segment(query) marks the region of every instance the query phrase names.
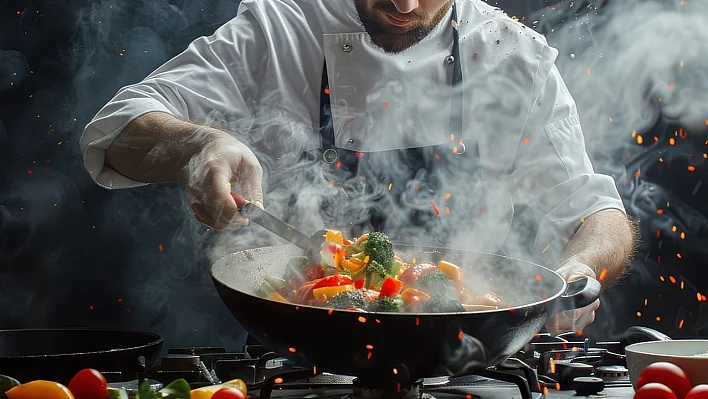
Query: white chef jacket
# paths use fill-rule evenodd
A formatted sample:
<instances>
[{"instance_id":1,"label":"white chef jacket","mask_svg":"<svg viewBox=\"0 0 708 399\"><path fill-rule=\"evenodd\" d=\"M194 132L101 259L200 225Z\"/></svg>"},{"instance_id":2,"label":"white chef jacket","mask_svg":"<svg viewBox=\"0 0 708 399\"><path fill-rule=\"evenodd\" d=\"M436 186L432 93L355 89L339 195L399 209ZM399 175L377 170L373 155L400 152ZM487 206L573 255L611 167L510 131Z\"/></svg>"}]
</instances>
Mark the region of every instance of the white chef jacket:
<instances>
[{"instance_id":1,"label":"white chef jacket","mask_svg":"<svg viewBox=\"0 0 708 399\"><path fill-rule=\"evenodd\" d=\"M600 210L610 208L624 210L613 179L595 172L587 155L576 106L554 63L557 53L542 36L479 0L456 0L458 20L452 22L450 11L433 31L418 44L398 54L388 54L373 45L358 18L353 0L242 0L237 16L209 36L196 39L186 50L163 65L140 82L121 88L112 100L102 108L86 128L80 143L86 167L97 184L112 189L142 185L103 165L105 150L128 123L146 112L161 111L203 123L217 123L235 132L240 139L273 143L270 152L280 152L276 162L267 161L275 177L281 161L281 176L289 176L288 168L302 151L320 147L319 106L323 62L327 64L337 147L362 153L463 142L476 144L489 204L494 204L496 212L479 212L489 216L477 226L497 226L486 236L494 245L471 246L463 238L456 246L491 251L507 238L514 209L523 205L537 222L533 247L536 255L552 265L583 219ZM451 58L454 26L459 30L464 102L464 128L462 132L449 132L452 67ZM272 177L272 185L287 180Z\"/></svg>"}]
</instances>

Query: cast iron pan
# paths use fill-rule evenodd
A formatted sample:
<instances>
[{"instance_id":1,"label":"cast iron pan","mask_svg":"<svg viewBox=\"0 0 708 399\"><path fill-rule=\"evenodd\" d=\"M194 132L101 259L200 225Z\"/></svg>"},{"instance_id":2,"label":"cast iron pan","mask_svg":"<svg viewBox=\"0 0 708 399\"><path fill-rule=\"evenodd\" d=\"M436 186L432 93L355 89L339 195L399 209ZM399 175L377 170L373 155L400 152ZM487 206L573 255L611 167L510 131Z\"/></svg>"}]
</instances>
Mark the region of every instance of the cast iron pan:
<instances>
[{"instance_id":1,"label":"cast iron pan","mask_svg":"<svg viewBox=\"0 0 708 399\"><path fill-rule=\"evenodd\" d=\"M420 262L444 259L454 262L464 270L466 286L481 293L494 291L511 306L504 309L457 313L366 313L286 304L261 298L254 294L266 275L281 277L289 258L303 253L292 245L252 249L228 255L212 264L212 278L223 301L237 319L253 336L267 347L304 365L313 366L317 370L358 377L372 386L409 383L423 377L461 374L498 365L529 342L544 325L550 315L560 311L582 307L593 302L600 295L600 284L594 279L584 279L568 287L564 279L550 269L528 262L494 255L462 251L397 246L395 251L408 261L414 257Z\"/></svg>"},{"instance_id":2,"label":"cast iron pan","mask_svg":"<svg viewBox=\"0 0 708 399\"><path fill-rule=\"evenodd\" d=\"M163 339L158 335L145 332L87 329L16 329L14 330L0 330L0 374L10 376L24 383L32 380L43 379L67 384L76 372L84 368L93 368L103 372L117 372L128 373L128 378L135 378L142 367L141 362L148 368L154 363L161 350Z\"/></svg>"}]
</instances>

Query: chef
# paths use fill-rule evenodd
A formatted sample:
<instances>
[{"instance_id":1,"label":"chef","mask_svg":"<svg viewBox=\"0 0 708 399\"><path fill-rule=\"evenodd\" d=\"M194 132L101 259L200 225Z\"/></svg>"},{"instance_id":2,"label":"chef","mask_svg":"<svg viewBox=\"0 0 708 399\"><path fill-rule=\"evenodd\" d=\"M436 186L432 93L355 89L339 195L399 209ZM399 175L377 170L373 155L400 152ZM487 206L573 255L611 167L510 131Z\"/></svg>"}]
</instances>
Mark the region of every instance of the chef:
<instances>
[{"instance_id":1,"label":"chef","mask_svg":"<svg viewBox=\"0 0 708 399\"><path fill-rule=\"evenodd\" d=\"M397 242L495 252L532 260L552 268L569 281L585 275L599 279L606 289L622 276L635 245L633 225L628 219L612 178L595 173L586 152L577 108L554 63L558 53L542 36L479 0L242 0L237 15L211 35L197 39L185 50L139 82L122 88L87 126L80 142L86 168L97 184L110 190L163 182L183 182L196 218L205 225L224 231L247 225L230 193L234 192L300 227L335 228L352 235L365 231L383 230ZM599 301L585 308L554 316L547 325L552 332L578 330L593 321Z\"/></svg>"}]
</instances>

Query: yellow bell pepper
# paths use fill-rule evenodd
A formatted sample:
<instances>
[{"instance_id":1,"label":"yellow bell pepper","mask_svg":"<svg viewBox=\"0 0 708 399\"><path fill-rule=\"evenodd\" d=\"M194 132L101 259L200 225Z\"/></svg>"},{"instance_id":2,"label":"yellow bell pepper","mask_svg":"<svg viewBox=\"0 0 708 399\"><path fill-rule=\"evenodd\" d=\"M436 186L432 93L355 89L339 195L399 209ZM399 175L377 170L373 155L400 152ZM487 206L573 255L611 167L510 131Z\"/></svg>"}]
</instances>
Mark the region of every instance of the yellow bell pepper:
<instances>
[{"instance_id":1,"label":"yellow bell pepper","mask_svg":"<svg viewBox=\"0 0 708 399\"><path fill-rule=\"evenodd\" d=\"M16 386L4 393L10 399L36 399L40 398L63 399L74 399L74 397L69 389L65 386L56 382L41 380L37 380Z\"/></svg>"},{"instance_id":2,"label":"yellow bell pepper","mask_svg":"<svg viewBox=\"0 0 708 399\"><path fill-rule=\"evenodd\" d=\"M286 303L291 303L277 291L275 291L265 298L279 302Z\"/></svg>"},{"instance_id":3,"label":"yellow bell pepper","mask_svg":"<svg viewBox=\"0 0 708 399\"><path fill-rule=\"evenodd\" d=\"M343 259L341 263L342 268L343 268L354 274L358 272L363 269L366 265L366 263L360 260L355 258L350 258L352 259Z\"/></svg>"},{"instance_id":4,"label":"yellow bell pepper","mask_svg":"<svg viewBox=\"0 0 708 399\"><path fill-rule=\"evenodd\" d=\"M235 379L223 383L218 385L207 386L191 390L190 395L190 399L209 399L219 390L223 388L228 387L235 388L239 390L245 395L247 395L247 388L245 383L240 379Z\"/></svg>"},{"instance_id":5,"label":"yellow bell pepper","mask_svg":"<svg viewBox=\"0 0 708 399\"><path fill-rule=\"evenodd\" d=\"M325 234L325 240L328 241L336 243L340 245L343 245L344 239L343 234L341 231L333 230L328 230Z\"/></svg>"},{"instance_id":6,"label":"yellow bell pepper","mask_svg":"<svg viewBox=\"0 0 708 399\"><path fill-rule=\"evenodd\" d=\"M315 299L323 301L327 301L331 297L342 292L349 291L353 291L355 288L353 284L346 284L348 285L332 286L322 287L314 289L312 292Z\"/></svg>"}]
</instances>

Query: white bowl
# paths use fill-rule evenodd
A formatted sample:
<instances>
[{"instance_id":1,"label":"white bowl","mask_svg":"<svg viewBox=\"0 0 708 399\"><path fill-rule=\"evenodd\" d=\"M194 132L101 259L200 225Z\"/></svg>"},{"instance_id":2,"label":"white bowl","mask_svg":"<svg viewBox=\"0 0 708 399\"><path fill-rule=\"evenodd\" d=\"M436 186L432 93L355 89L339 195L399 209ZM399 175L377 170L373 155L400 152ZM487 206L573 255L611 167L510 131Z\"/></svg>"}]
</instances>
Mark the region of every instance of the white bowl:
<instances>
[{"instance_id":1,"label":"white bowl","mask_svg":"<svg viewBox=\"0 0 708 399\"><path fill-rule=\"evenodd\" d=\"M635 390L638 377L643 369L650 364L657 362L667 362L675 364L685 371L694 386L698 384L708 384L708 340L696 339L694 340L673 340L644 342L628 345L625 349L626 358L631 382Z\"/></svg>"}]
</instances>

